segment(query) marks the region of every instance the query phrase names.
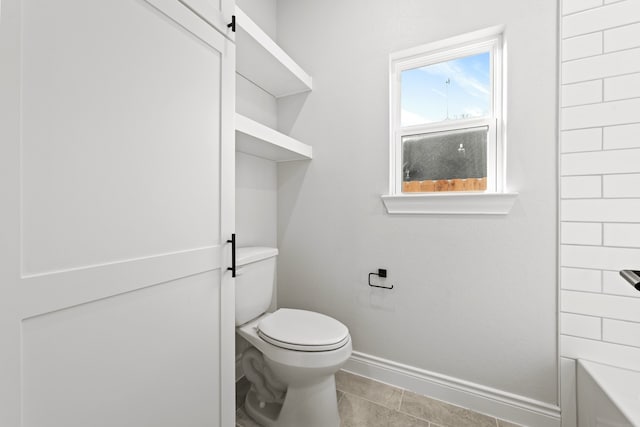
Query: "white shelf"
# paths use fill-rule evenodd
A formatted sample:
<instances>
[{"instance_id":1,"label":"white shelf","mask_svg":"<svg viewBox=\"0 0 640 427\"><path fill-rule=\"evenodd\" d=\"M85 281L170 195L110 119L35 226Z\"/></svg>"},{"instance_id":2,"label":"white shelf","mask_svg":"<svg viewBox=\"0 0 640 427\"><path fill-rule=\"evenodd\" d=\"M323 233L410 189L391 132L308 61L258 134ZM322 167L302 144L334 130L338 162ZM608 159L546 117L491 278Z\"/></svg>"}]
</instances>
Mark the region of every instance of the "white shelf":
<instances>
[{"instance_id":1,"label":"white shelf","mask_svg":"<svg viewBox=\"0 0 640 427\"><path fill-rule=\"evenodd\" d=\"M236 19L237 25L236 40L236 69L238 73L263 89L276 97L282 97L312 90L312 78L254 22L236 5Z\"/></svg>"},{"instance_id":2,"label":"white shelf","mask_svg":"<svg viewBox=\"0 0 640 427\"><path fill-rule=\"evenodd\" d=\"M278 162L301 160L310 160L312 157L312 147L237 113L235 119L236 131L236 151L238 151Z\"/></svg>"}]
</instances>

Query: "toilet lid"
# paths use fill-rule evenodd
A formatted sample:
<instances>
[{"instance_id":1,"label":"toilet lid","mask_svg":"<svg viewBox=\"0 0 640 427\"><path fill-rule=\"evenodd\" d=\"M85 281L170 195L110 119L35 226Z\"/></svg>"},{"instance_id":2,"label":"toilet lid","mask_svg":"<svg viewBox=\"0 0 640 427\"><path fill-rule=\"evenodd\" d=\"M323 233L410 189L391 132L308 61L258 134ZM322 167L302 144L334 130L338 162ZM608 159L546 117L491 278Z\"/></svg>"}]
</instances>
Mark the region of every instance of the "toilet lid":
<instances>
[{"instance_id":1,"label":"toilet lid","mask_svg":"<svg viewBox=\"0 0 640 427\"><path fill-rule=\"evenodd\" d=\"M348 328L340 322L328 316L311 311L292 309L280 309L258 322L258 333L261 338L274 345L287 349L303 351L327 351L336 349L345 345L349 339Z\"/></svg>"}]
</instances>

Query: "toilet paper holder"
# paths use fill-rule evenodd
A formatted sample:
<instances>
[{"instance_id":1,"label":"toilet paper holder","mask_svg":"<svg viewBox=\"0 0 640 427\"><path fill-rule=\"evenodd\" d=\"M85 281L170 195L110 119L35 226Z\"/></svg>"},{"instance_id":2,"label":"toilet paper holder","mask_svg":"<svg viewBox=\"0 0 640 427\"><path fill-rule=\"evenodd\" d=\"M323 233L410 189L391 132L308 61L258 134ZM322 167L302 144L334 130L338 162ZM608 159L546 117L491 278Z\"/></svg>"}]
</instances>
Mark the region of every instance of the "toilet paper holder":
<instances>
[{"instance_id":1,"label":"toilet paper holder","mask_svg":"<svg viewBox=\"0 0 640 427\"><path fill-rule=\"evenodd\" d=\"M369 273L368 278L368 285L371 287L386 289L393 289L394 287L393 285L389 286L385 286L372 284L371 279L372 276L375 275L381 278L386 278L387 276L387 270L385 269L378 269L377 273L373 272Z\"/></svg>"},{"instance_id":2,"label":"toilet paper holder","mask_svg":"<svg viewBox=\"0 0 640 427\"><path fill-rule=\"evenodd\" d=\"M630 283L636 290L640 291L640 270L621 270L619 273L622 277Z\"/></svg>"}]
</instances>

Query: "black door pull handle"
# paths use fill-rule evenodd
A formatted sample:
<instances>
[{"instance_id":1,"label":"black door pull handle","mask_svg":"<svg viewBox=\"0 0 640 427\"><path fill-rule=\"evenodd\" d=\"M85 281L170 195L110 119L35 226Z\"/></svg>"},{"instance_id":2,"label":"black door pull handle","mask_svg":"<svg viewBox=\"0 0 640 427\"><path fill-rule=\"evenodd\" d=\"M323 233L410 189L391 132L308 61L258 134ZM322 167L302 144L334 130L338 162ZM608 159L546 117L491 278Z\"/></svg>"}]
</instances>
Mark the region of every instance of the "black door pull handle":
<instances>
[{"instance_id":1,"label":"black door pull handle","mask_svg":"<svg viewBox=\"0 0 640 427\"><path fill-rule=\"evenodd\" d=\"M237 234L233 233L231 239L226 241L232 244L232 266L226 269L232 271L232 277L235 278L236 276L236 235Z\"/></svg>"}]
</instances>

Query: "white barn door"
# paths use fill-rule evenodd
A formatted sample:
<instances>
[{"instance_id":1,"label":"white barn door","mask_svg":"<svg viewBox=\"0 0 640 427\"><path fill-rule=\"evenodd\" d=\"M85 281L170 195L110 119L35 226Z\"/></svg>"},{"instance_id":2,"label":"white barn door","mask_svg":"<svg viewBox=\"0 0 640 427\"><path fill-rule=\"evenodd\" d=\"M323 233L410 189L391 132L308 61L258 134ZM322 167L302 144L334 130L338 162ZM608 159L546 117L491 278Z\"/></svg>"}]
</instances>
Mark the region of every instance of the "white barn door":
<instances>
[{"instance_id":1,"label":"white barn door","mask_svg":"<svg viewBox=\"0 0 640 427\"><path fill-rule=\"evenodd\" d=\"M178 0L0 0L0 425L4 427L148 427L230 426L234 416L234 292L229 266L231 246L227 243L234 228L234 44Z\"/></svg>"}]
</instances>

